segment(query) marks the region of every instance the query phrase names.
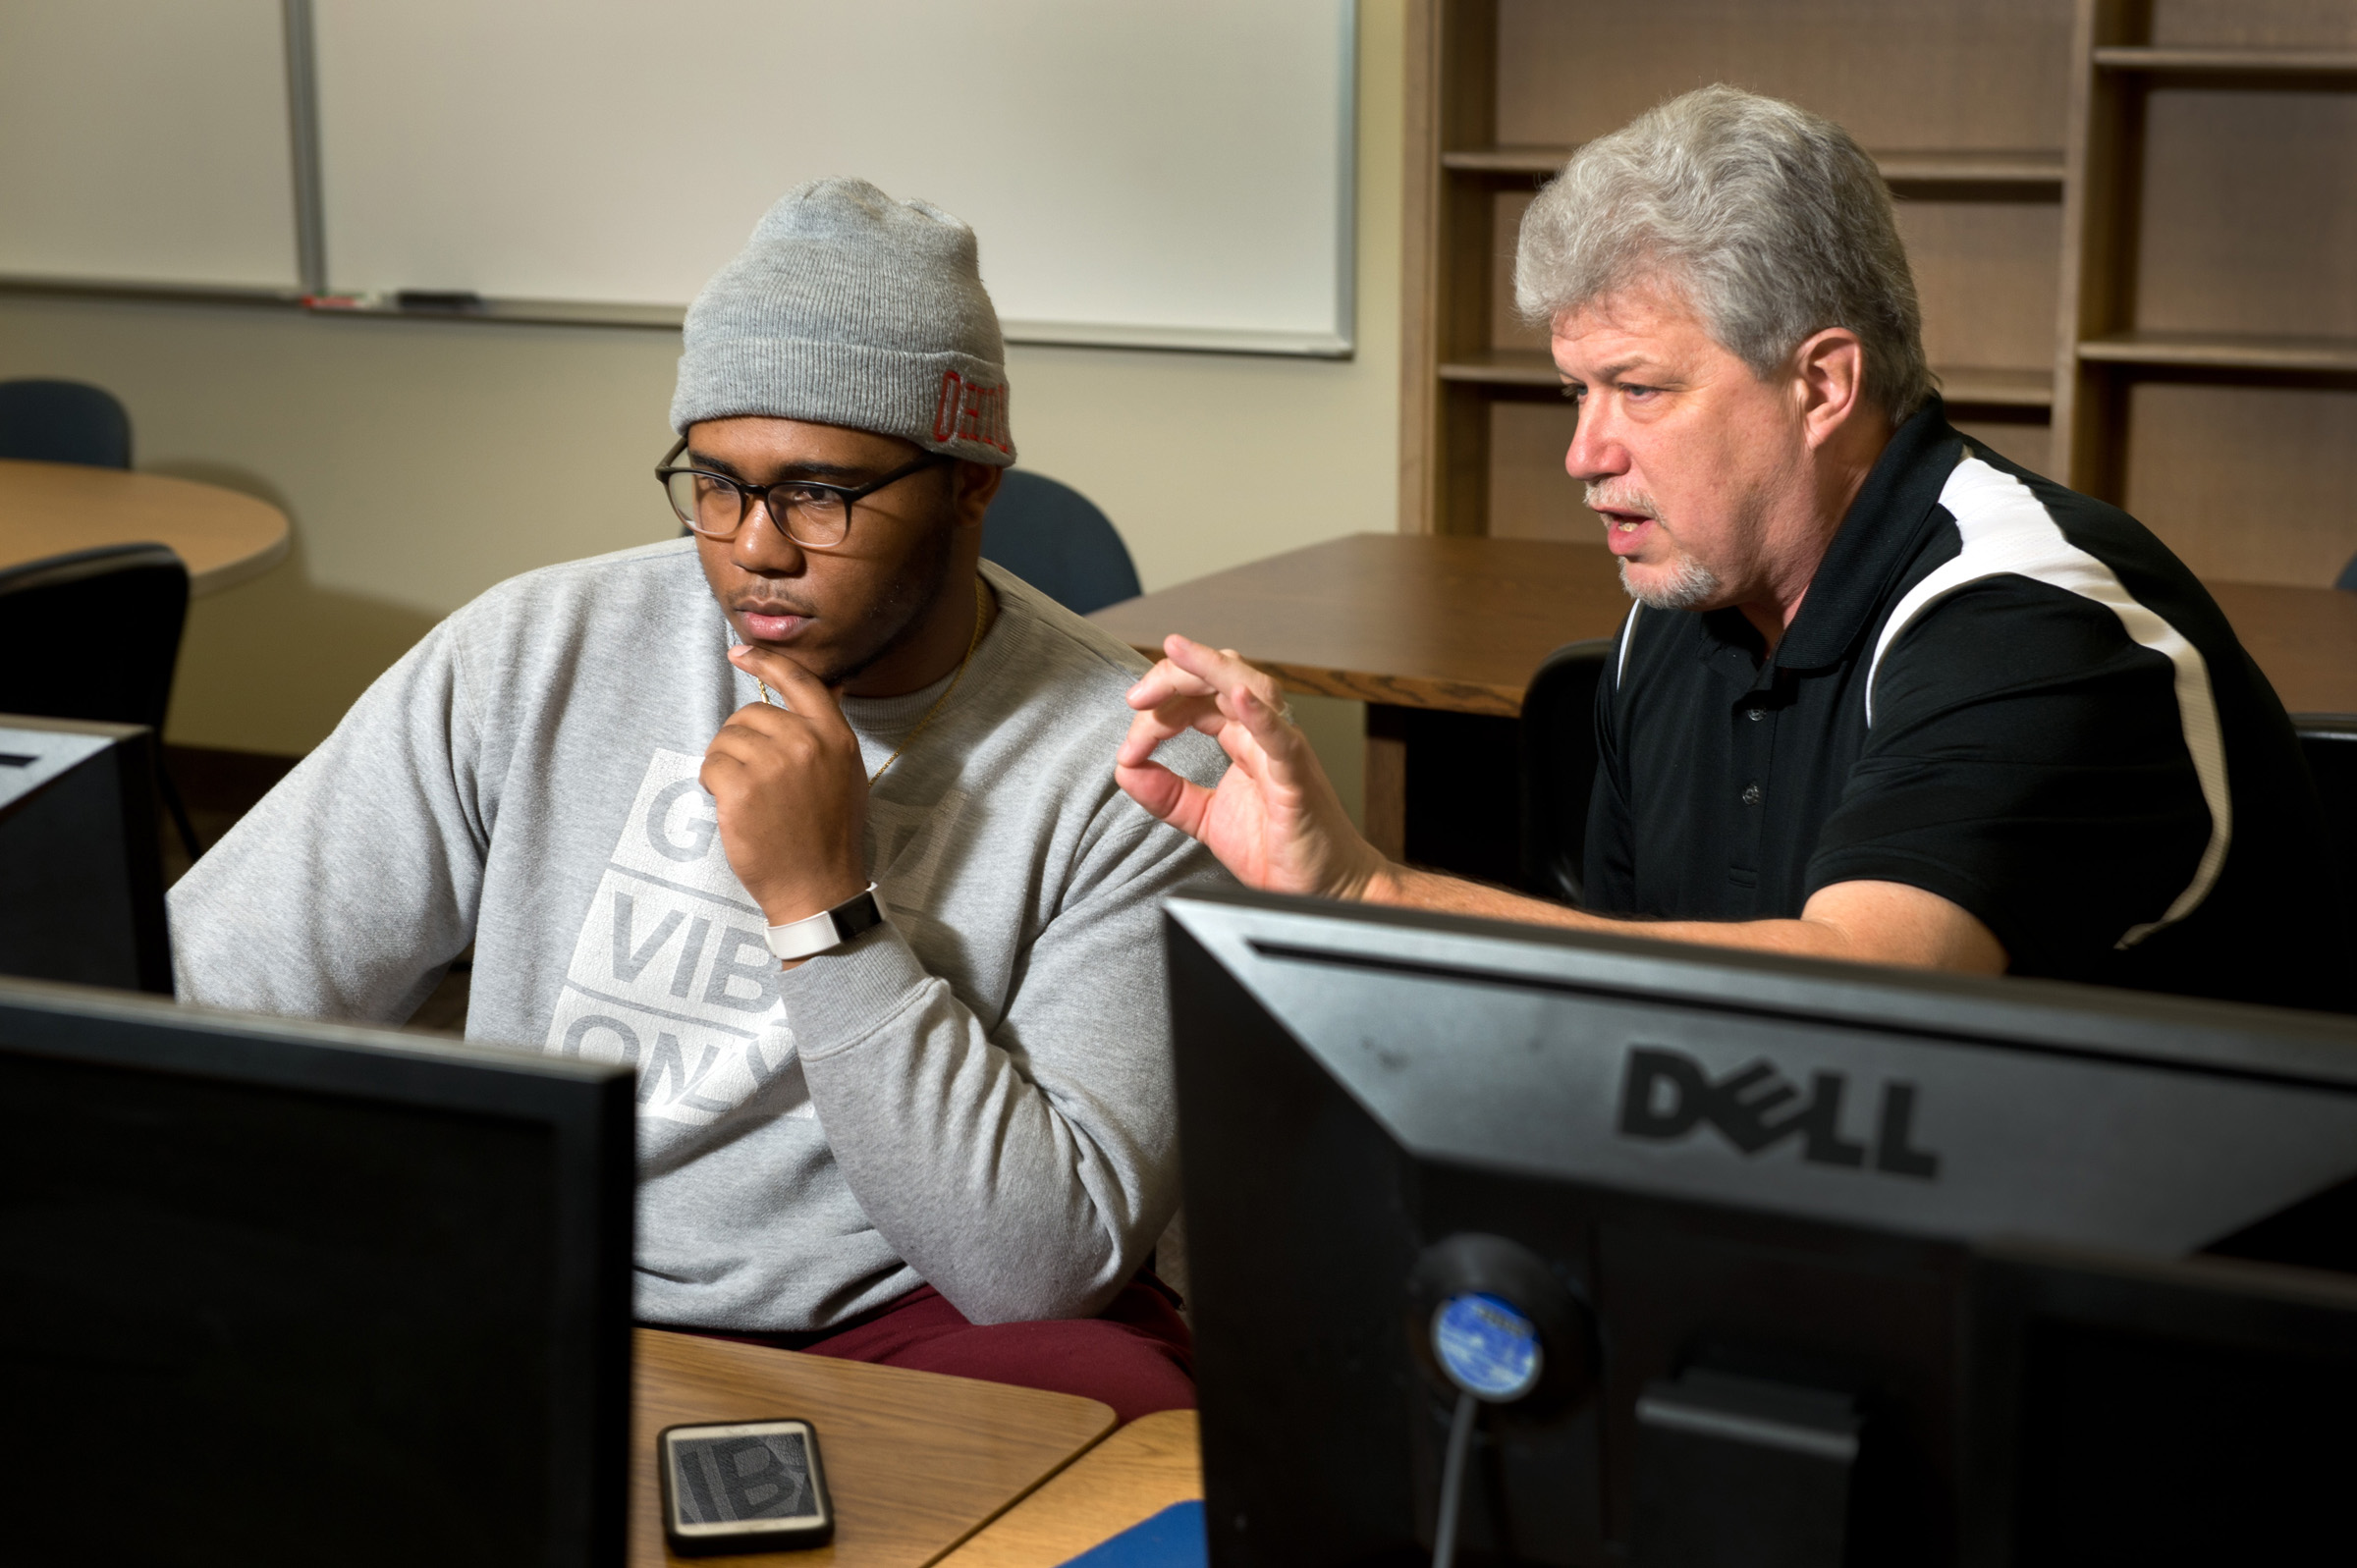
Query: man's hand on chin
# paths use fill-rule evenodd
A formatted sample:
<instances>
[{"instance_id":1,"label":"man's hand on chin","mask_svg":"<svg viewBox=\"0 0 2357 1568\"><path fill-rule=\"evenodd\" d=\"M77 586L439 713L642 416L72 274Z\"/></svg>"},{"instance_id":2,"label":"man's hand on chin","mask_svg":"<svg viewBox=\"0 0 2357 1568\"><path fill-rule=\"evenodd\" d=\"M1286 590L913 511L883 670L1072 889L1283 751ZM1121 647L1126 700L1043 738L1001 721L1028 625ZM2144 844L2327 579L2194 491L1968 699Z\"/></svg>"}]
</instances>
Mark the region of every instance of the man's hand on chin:
<instances>
[{"instance_id":1,"label":"man's hand on chin","mask_svg":"<svg viewBox=\"0 0 2357 1568\"><path fill-rule=\"evenodd\" d=\"M1166 655L1126 694L1136 716L1116 757L1116 782L1152 814L1202 841L1238 880L1257 890L1346 898L1379 897L1391 863L1356 832L1304 735L1286 720L1282 693L1274 679L1245 663L1233 650L1216 650L1175 634L1165 640ZM1151 758L1161 742L1192 728L1216 738L1233 763L1215 789L1184 780Z\"/></svg>"},{"instance_id":2,"label":"man's hand on chin","mask_svg":"<svg viewBox=\"0 0 2357 1568\"><path fill-rule=\"evenodd\" d=\"M755 644L731 649L732 663L776 690L785 707L758 702L738 709L708 746L698 780L716 801L719 832L730 866L773 926L801 919L844 903L867 886L862 835L868 784L858 742L832 692L788 656Z\"/></svg>"}]
</instances>

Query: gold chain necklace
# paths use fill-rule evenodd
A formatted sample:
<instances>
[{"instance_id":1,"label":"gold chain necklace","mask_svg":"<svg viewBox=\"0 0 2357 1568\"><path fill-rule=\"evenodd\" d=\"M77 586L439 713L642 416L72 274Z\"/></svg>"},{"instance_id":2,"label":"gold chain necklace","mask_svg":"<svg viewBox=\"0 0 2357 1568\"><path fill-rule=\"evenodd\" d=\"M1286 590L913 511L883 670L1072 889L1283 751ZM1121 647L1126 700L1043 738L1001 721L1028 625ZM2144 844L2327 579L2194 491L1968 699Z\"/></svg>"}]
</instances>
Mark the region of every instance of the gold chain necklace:
<instances>
[{"instance_id":1,"label":"gold chain necklace","mask_svg":"<svg viewBox=\"0 0 2357 1568\"><path fill-rule=\"evenodd\" d=\"M989 604L983 579L977 574L974 579L975 601L974 628L966 651L949 684L928 708L891 754L867 779L871 787L920 734L958 688L975 652L984 628ZM756 676L756 683L763 702L784 708L765 683Z\"/></svg>"}]
</instances>

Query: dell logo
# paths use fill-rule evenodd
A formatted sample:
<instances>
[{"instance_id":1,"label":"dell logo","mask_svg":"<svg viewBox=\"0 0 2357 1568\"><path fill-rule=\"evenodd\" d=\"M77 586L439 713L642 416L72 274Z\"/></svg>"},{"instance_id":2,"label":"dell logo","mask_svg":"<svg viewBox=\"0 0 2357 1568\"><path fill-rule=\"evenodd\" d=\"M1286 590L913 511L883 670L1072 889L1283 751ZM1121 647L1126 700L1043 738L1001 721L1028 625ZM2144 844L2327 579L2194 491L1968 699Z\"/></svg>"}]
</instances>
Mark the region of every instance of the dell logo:
<instances>
[{"instance_id":1,"label":"dell logo","mask_svg":"<svg viewBox=\"0 0 2357 1568\"><path fill-rule=\"evenodd\" d=\"M1661 1141L1678 1139L1707 1122L1745 1156L1756 1155L1789 1138L1799 1137L1803 1161L1839 1167L1864 1168L1871 1153L1873 1168L1890 1174L1936 1179L1940 1157L1910 1145L1917 1091L1913 1084L1893 1082L1884 1084L1874 1149L1841 1138L1840 1113L1848 1080L1839 1072L1814 1071L1805 1104L1800 1091L1766 1060L1755 1060L1714 1083L1700 1062L1678 1052L1636 1046L1627 1056L1618 1129L1623 1136Z\"/></svg>"}]
</instances>

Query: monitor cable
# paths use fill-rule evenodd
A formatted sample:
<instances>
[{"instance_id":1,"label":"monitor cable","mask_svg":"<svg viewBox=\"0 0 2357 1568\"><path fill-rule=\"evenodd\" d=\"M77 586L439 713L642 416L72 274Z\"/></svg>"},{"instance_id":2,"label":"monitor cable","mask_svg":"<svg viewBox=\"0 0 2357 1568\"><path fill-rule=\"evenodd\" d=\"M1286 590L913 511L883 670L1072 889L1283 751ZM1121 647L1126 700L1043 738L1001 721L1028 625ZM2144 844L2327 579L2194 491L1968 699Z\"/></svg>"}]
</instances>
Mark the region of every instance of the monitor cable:
<instances>
[{"instance_id":1,"label":"monitor cable","mask_svg":"<svg viewBox=\"0 0 2357 1568\"><path fill-rule=\"evenodd\" d=\"M1432 1568L1453 1568L1465 1469L1482 1403L1471 1391L1459 1391L1453 1417L1443 1470Z\"/></svg>"},{"instance_id":2,"label":"monitor cable","mask_svg":"<svg viewBox=\"0 0 2357 1568\"><path fill-rule=\"evenodd\" d=\"M1426 1249L1411 1279L1408 1322L1418 1355L1443 1387L1454 1389L1433 1536L1433 1568L1453 1568L1465 1515L1467 1479L1484 1405L1517 1406L1516 1417L1546 1418L1553 1400L1576 1403L1587 1396L1595 1362L1592 1322L1543 1259L1506 1238L1460 1231ZM1488 1535L1506 1530L1507 1520L1488 1520ZM1485 1537L1484 1523L1470 1527L1477 1540Z\"/></svg>"}]
</instances>

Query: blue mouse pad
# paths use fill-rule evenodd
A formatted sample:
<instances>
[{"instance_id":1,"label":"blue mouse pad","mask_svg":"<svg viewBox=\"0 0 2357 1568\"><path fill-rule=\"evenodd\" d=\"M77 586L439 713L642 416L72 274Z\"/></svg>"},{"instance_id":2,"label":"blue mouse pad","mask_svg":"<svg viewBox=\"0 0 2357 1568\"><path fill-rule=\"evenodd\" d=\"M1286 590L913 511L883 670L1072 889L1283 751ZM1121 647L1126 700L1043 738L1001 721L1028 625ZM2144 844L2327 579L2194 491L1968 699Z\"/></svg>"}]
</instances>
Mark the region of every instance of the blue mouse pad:
<instances>
[{"instance_id":1,"label":"blue mouse pad","mask_svg":"<svg viewBox=\"0 0 2357 1568\"><path fill-rule=\"evenodd\" d=\"M1206 1568L1208 1558L1203 1502L1191 1499L1171 1506L1069 1561L1063 1568Z\"/></svg>"}]
</instances>

